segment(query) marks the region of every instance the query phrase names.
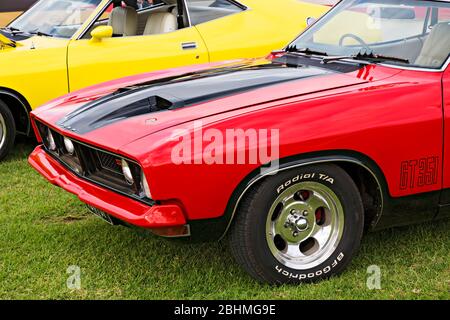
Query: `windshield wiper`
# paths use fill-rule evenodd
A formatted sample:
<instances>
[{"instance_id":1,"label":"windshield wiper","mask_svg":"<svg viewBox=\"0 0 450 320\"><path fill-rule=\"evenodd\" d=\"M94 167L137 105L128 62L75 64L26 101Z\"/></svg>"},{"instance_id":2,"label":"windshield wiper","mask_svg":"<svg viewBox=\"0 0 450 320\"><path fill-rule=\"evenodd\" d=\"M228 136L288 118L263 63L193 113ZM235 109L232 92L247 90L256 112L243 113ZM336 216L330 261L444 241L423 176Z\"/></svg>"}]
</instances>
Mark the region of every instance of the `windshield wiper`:
<instances>
[{"instance_id":1,"label":"windshield wiper","mask_svg":"<svg viewBox=\"0 0 450 320\"><path fill-rule=\"evenodd\" d=\"M34 30L27 33L34 35L41 36L53 37L53 35L39 31L40 30Z\"/></svg>"},{"instance_id":2,"label":"windshield wiper","mask_svg":"<svg viewBox=\"0 0 450 320\"><path fill-rule=\"evenodd\" d=\"M5 30L10 33L14 36L15 35L24 33L25 32L17 28L13 27L5 27L0 29Z\"/></svg>"},{"instance_id":3,"label":"windshield wiper","mask_svg":"<svg viewBox=\"0 0 450 320\"><path fill-rule=\"evenodd\" d=\"M377 62L381 62L390 61L403 63L407 64L411 64L409 60L404 58L388 56L377 54L376 54L372 52L366 53L368 52L359 52L359 53L355 55L339 56L332 56L323 58L322 61L323 64L326 64L330 62L348 59L364 61L372 62L376 63Z\"/></svg>"},{"instance_id":4,"label":"windshield wiper","mask_svg":"<svg viewBox=\"0 0 450 320\"><path fill-rule=\"evenodd\" d=\"M314 55L327 56L329 55L325 52L317 51L318 50L313 50L309 48L298 48L294 45L291 45L287 47L285 51L288 52L295 53L299 53L309 55Z\"/></svg>"}]
</instances>

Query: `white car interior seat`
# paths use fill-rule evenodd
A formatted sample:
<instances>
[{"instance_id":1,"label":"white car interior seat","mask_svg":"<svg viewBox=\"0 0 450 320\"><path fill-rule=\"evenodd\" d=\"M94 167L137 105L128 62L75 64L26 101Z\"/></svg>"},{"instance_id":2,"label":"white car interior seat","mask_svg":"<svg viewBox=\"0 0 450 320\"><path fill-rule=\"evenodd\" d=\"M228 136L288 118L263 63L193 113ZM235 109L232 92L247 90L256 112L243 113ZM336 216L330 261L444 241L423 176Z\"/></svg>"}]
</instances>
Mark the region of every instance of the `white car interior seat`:
<instances>
[{"instance_id":1,"label":"white car interior seat","mask_svg":"<svg viewBox=\"0 0 450 320\"><path fill-rule=\"evenodd\" d=\"M146 26L144 31L144 35L161 34L176 31L178 28L177 17L173 13L167 12L155 12L148 15Z\"/></svg>"},{"instance_id":2,"label":"white car interior seat","mask_svg":"<svg viewBox=\"0 0 450 320\"><path fill-rule=\"evenodd\" d=\"M137 33L137 26L138 16L137 12L134 8L126 6L128 7L115 7L112 11L109 18L108 25L112 27L114 36L135 36Z\"/></svg>"},{"instance_id":3,"label":"white car interior seat","mask_svg":"<svg viewBox=\"0 0 450 320\"><path fill-rule=\"evenodd\" d=\"M440 67L447 59L449 55L450 51L450 22L446 22L437 24L433 27L423 46L421 51L418 57L415 62L415 64L423 66L436 67Z\"/></svg>"}]
</instances>

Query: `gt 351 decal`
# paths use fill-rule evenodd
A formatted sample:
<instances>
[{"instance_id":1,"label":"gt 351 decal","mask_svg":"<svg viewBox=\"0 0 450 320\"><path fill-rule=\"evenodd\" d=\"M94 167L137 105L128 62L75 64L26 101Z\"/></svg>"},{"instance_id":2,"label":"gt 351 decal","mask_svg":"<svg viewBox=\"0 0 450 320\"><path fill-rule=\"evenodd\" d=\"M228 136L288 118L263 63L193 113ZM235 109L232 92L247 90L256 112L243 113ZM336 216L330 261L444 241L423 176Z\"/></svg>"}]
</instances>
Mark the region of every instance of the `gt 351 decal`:
<instances>
[{"instance_id":1,"label":"gt 351 decal","mask_svg":"<svg viewBox=\"0 0 450 320\"><path fill-rule=\"evenodd\" d=\"M435 156L434 157L430 157L412 160L404 161L401 164L400 179L400 189L402 190L413 189L417 187L422 187L424 186L437 184L438 180L438 173L439 157Z\"/></svg>"}]
</instances>

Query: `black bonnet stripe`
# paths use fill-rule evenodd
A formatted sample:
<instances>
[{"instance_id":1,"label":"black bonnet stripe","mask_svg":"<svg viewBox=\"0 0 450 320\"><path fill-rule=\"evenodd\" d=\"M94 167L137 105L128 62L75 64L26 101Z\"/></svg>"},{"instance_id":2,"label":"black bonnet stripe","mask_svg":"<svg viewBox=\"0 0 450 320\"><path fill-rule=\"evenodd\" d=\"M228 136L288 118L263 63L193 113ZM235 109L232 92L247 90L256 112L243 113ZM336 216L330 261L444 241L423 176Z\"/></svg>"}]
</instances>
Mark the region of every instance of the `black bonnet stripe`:
<instances>
[{"instance_id":1,"label":"black bonnet stripe","mask_svg":"<svg viewBox=\"0 0 450 320\"><path fill-rule=\"evenodd\" d=\"M236 94L264 87L307 78L329 74L334 71L311 67L290 68L282 64L271 64L262 66L237 69L233 68L214 74L207 72L181 78L177 80L154 84L121 89L114 93L80 107L59 121L58 125L66 129L82 134L127 118L167 110L172 110L198 104Z\"/></svg>"}]
</instances>

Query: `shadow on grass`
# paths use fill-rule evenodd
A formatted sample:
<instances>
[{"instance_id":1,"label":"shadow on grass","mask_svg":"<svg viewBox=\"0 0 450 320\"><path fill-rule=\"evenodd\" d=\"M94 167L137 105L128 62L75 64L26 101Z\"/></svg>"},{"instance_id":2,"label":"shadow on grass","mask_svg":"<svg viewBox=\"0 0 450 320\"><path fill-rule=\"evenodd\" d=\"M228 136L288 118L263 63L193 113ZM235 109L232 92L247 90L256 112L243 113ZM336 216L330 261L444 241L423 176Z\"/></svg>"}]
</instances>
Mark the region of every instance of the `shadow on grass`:
<instances>
[{"instance_id":1,"label":"shadow on grass","mask_svg":"<svg viewBox=\"0 0 450 320\"><path fill-rule=\"evenodd\" d=\"M120 226L110 227L99 223L87 225L83 233L90 236L78 239L80 244L85 243L100 243L106 234L109 241L108 249L98 248L96 256L113 254L122 257L130 257L133 264L126 263L127 267L141 266L158 271L178 274L185 269L194 274L203 274L205 282L209 272L213 273L212 278L226 278L227 282L222 284L223 288L241 286L245 283L260 286L260 284L253 280L235 264L226 241L206 243L191 243L187 240L170 240L151 235L145 235L135 230ZM372 264L377 264L401 268L402 264L406 267L416 259L427 261L428 255L433 256L433 248L425 244L434 241L435 237L448 244L450 221L441 220L425 224L390 229L367 234L363 239L362 247L360 252L343 276L349 278L366 273L366 268ZM421 257L417 250L423 250L425 255ZM118 264L124 267L123 263ZM110 262L114 263L114 259Z\"/></svg>"},{"instance_id":2,"label":"shadow on grass","mask_svg":"<svg viewBox=\"0 0 450 320\"><path fill-rule=\"evenodd\" d=\"M38 144L35 138L33 137L17 136L15 142L15 144L12 150L12 152L1 162L6 162L4 163L27 159L29 155Z\"/></svg>"}]
</instances>

